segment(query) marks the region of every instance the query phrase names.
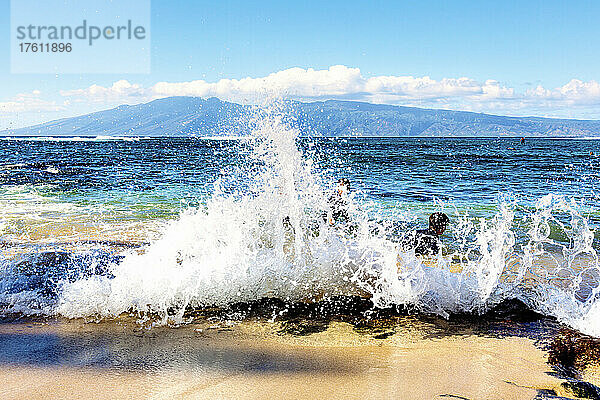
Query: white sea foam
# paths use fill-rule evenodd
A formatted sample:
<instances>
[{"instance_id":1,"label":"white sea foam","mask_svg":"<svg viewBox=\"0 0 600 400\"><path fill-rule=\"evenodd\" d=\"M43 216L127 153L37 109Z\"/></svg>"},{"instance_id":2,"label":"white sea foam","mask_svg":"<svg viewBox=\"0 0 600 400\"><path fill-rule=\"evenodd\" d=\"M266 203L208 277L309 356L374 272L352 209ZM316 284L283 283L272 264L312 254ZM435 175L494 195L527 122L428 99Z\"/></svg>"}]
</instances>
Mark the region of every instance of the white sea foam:
<instances>
[{"instance_id":1,"label":"white sea foam","mask_svg":"<svg viewBox=\"0 0 600 400\"><path fill-rule=\"evenodd\" d=\"M383 307L399 304L446 316L453 312L481 311L507 298L517 298L534 308L588 333L599 335L598 260L592 245L593 233L573 202L561 196L549 195L540 200L528 220L527 244L516 246L514 214L515 200L501 199L495 218L474 220L455 211L453 217L456 222L452 234L456 245L450 255L429 260L419 258L382 233L384 227L367 211L375 208L351 198L348 205L354 228L330 227L320 214L328 208L322 177L313 170L310 159L304 158L296 145L298 132L284 125L276 115L267 114L255 122L254 155L262 167L247 174L249 187L234 193L224 193L219 182L205 208L186 210L144 254L129 253L120 264L112 266L112 276L96 276L65 283L55 311L69 317L96 315L110 317L132 310L157 313L166 319L169 310L177 312L172 318L180 321L186 306L221 305L273 296L286 300L312 300L331 295L361 293L371 297L376 306ZM566 236L566 242L553 239L556 234Z\"/></svg>"},{"instance_id":2,"label":"white sea foam","mask_svg":"<svg viewBox=\"0 0 600 400\"><path fill-rule=\"evenodd\" d=\"M573 326L582 332L596 337L600 337L600 301L596 301L588 310L584 312L582 316L573 320L572 323Z\"/></svg>"},{"instance_id":3,"label":"white sea foam","mask_svg":"<svg viewBox=\"0 0 600 400\"><path fill-rule=\"evenodd\" d=\"M447 316L451 313L483 311L505 299L515 298L584 332L600 336L599 270L597 254L592 247L594 233L574 200L552 194L540 198L526 221L514 221L519 201L509 198L499 198L496 215L489 219L474 219L446 204L438 204L437 208L452 214L452 229L443 240L454 243L443 255L430 260L416 257L413 251L405 249L388 232L383 211L355 193L347 200L352 226L330 226L322 214L328 210L327 178L316 172L309 158L303 156L295 143L299 132L286 126L276 113L260 112L250 123L254 128L252 145L257 167L241 166L236 178L245 180L237 191L224 190L235 185L217 181L212 196L203 207L185 210L177 220L171 222L145 252L127 251L124 260L111 266L110 274L63 280L56 301L42 301L35 290L11 291L3 294L0 303L13 305L10 311L56 313L69 317L101 316L112 317L128 311L151 312L181 322L186 306L223 305L273 296L286 300L314 300L333 295L361 294L369 296L378 308L402 304L424 312ZM80 208L38 195L27 187L6 187L0 206L0 215L18 215L43 223L45 218L83 213ZM14 219L0 218L0 228L5 235ZM33 196L31 201L22 201L23 196Z\"/></svg>"}]
</instances>

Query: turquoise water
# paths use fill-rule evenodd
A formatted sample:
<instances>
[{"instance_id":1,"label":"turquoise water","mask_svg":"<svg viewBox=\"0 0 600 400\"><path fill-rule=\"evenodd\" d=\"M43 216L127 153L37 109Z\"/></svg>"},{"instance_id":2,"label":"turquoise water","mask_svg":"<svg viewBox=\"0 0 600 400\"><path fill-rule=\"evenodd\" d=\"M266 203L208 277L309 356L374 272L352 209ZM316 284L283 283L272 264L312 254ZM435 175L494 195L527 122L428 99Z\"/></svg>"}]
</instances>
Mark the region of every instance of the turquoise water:
<instances>
[{"instance_id":1,"label":"turquoise water","mask_svg":"<svg viewBox=\"0 0 600 400\"><path fill-rule=\"evenodd\" d=\"M316 171L322 171L333 180L340 176L349 177L354 187L373 199L386 204L406 202L427 203L434 199L478 206L495 203L499 194L509 193L530 202L549 193L571 196L590 206L598 201L600 140L553 140L529 139L521 145L518 139L396 138L355 138L319 139L298 139L298 143L306 156L313 159ZM0 186L3 190L17 186L27 186L41 194L82 205L111 203L130 210L149 204L165 204L176 214L180 203L200 201L211 193L212 185L217 178L252 168L248 155L251 145L246 140L218 140L175 138L142 139L133 141L115 140L0 140Z\"/></svg>"},{"instance_id":2,"label":"turquoise water","mask_svg":"<svg viewBox=\"0 0 600 400\"><path fill-rule=\"evenodd\" d=\"M0 140L0 238L3 248L0 304L5 313L115 316L126 311L165 313L165 319L182 317L184 308L252 300L267 296L293 300L359 293L371 296L375 305L408 304L423 312L442 314L482 310L506 298L517 298L536 310L555 317L585 332L600 334L597 321L600 273L597 264L599 207L598 199L600 140L573 140L441 138L304 138L277 122L261 125L251 139L221 140L182 138L127 139L77 138L29 138ZM429 213L443 210L452 221L442 240L444 247L434 266L397 246L404 234L426 225ZM350 213L357 228L353 233L320 221L320 214L327 211L326 198L340 176L351 179ZM280 222L288 217L292 231Z\"/></svg>"},{"instance_id":3,"label":"turquoise water","mask_svg":"<svg viewBox=\"0 0 600 400\"><path fill-rule=\"evenodd\" d=\"M579 210L586 215L592 229L600 220L598 200L600 140L551 140L529 139L522 143L517 139L397 138L302 138L297 141L305 157L311 159L324 188L332 187L339 177L348 177L360 198L376 203L375 215L402 220L408 215L424 224L428 213L444 204L446 210L458 209L472 217L490 218L497 212L499 202L506 198L516 202L518 219L524 219L532 210L537 200L548 194L565 196L577 202ZM226 191L248 186L244 177L261 163L251 157L252 144L245 140L222 140L171 138L132 140L38 139L0 140L0 191L3 215L10 220L16 202L20 203L27 219L45 213L46 218L60 220L70 213L93 216L91 223L113 223L152 220L168 220L177 217L185 208L202 206L211 195L215 181L219 179L227 185ZM73 211L62 210L52 214L45 210L63 206ZM2 239L9 241L12 235Z\"/></svg>"}]
</instances>

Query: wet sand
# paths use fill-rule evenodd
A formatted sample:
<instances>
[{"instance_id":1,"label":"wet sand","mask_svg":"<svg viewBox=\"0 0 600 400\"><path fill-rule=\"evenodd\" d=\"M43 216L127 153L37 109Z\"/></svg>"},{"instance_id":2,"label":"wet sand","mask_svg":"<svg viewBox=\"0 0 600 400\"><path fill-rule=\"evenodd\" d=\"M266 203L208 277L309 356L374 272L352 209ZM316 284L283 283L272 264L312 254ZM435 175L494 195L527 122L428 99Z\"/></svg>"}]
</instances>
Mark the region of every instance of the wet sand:
<instances>
[{"instance_id":1,"label":"wet sand","mask_svg":"<svg viewBox=\"0 0 600 400\"><path fill-rule=\"evenodd\" d=\"M598 365L591 365L586 368L582 371L582 380L588 382L589 382L599 387L600 387L600 364ZM600 360L597 361L600 363Z\"/></svg>"},{"instance_id":2,"label":"wet sand","mask_svg":"<svg viewBox=\"0 0 600 400\"><path fill-rule=\"evenodd\" d=\"M291 334L289 327L279 322L247 321L236 323L205 321L176 328L162 327L144 329L133 321L91 323L63 320L0 324L0 398L21 399L71 399L94 398L133 399L139 398L174 399L295 399L318 398L353 399L532 399L550 393L570 397L560 386L562 381L553 375L545 354L531 338L514 336L498 337L464 332L446 335L433 334L428 324L407 316L381 329L363 330L344 322L333 322L311 333Z\"/></svg>"}]
</instances>

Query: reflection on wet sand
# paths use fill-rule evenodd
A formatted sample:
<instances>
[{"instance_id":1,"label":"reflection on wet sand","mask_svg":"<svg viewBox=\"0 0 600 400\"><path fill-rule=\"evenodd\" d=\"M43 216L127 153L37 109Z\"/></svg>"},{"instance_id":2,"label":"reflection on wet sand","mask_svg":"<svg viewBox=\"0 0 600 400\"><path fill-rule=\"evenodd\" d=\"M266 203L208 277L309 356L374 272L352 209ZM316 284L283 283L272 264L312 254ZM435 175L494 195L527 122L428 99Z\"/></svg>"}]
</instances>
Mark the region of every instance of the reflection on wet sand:
<instances>
[{"instance_id":1,"label":"reflection on wet sand","mask_svg":"<svg viewBox=\"0 0 600 400\"><path fill-rule=\"evenodd\" d=\"M453 334L435 335L430 324L406 316L388 325L389 335L342 322L331 322L324 329L295 335L287 333L282 323L249 321L238 323L204 321L178 328L156 327L147 331L132 321L85 323L78 321L55 321L0 324L0 378L4 382L0 391L2 398L196 398L200 399L313 398L408 398L529 399L544 393L561 394L560 379L552 376L544 352L534 345L534 340L524 337L497 337L467 334L463 331Z\"/></svg>"}]
</instances>

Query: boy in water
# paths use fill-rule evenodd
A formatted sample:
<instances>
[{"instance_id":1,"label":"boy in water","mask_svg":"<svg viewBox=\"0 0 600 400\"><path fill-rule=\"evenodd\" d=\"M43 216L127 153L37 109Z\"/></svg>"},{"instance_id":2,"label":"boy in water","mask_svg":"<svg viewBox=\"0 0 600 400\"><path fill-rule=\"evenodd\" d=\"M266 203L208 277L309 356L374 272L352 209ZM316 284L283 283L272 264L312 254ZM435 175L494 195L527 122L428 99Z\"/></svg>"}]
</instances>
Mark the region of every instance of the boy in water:
<instances>
[{"instance_id":1,"label":"boy in water","mask_svg":"<svg viewBox=\"0 0 600 400\"><path fill-rule=\"evenodd\" d=\"M346 178L340 178L336 190L329 196L328 201L329 210L321 213L323 221L333 226L339 223L346 227L346 231L350 231L355 228L348 224L350 220L348 209L348 197L350 189L350 181ZM295 238L295 230L288 215L282 219L284 234L284 253L293 255L293 245ZM309 231L314 237L319 236L319 225L318 221L313 221L308 224Z\"/></svg>"},{"instance_id":2,"label":"boy in water","mask_svg":"<svg viewBox=\"0 0 600 400\"><path fill-rule=\"evenodd\" d=\"M339 222L344 223L349 222L350 218L348 212L348 197L350 190L350 181L346 178L339 178L336 190L332 193L328 199L328 203L331 211L331 213L326 216L328 224L333 225Z\"/></svg>"},{"instance_id":3,"label":"boy in water","mask_svg":"<svg viewBox=\"0 0 600 400\"><path fill-rule=\"evenodd\" d=\"M440 252L441 243L439 238L445 231L449 222L449 218L446 214L439 212L432 213L429 218L429 228L415 231L413 246L416 255L436 255Z\"/></svg>"}]
</instances>

